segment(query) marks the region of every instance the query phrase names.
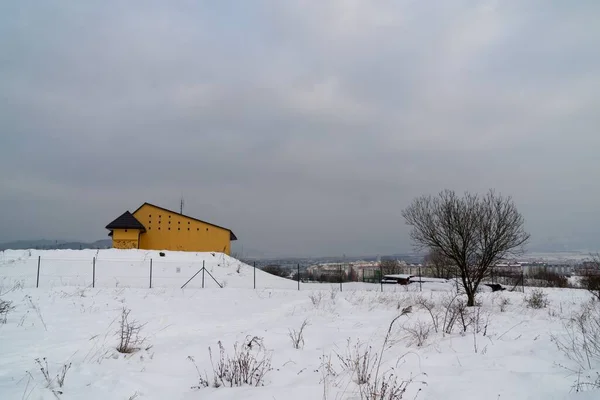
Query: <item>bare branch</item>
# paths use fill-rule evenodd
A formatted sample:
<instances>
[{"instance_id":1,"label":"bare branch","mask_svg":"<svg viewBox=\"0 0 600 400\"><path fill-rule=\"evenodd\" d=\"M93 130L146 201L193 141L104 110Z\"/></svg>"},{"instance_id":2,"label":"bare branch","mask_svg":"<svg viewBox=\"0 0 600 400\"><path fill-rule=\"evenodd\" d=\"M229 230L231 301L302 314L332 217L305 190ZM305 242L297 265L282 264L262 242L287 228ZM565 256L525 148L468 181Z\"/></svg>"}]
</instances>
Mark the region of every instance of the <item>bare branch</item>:
<instances>
[{"instance_id":1,"label":"bare branch","mask_svg":"<svg viewBox=\"0 0 600 400\"><path fill-rule=\"evenodd\" d=\"M402 212L407 224L412 227L410 235L417 249L429 249L456 266L468 298L468 305L473 307L475 295L480 283L487 275L491 266L507 256L521 253L530 236L524 229L524 220L510 197L502 197L491 190L483 197L467 193L461 199L452 190L444 190L437 196L422 196L414 200L412 204Z\"/></svg>"}]
</instances>

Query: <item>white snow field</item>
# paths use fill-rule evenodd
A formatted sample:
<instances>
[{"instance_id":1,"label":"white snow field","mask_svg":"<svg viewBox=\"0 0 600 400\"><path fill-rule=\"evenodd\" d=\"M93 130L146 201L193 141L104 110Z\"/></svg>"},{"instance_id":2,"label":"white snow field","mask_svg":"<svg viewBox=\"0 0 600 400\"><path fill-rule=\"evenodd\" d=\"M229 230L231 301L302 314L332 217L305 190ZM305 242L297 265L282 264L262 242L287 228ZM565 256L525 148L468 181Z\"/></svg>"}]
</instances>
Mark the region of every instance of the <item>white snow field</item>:
<instances>
[{"instance_id":1,"label":"white snow field","mask_svg":"<svg viewBox=\"0 0 600 400\"><path fill-rule=\"evenodd\" d=\"M600 391L587 384L597 381L600 370L599 359L577 358L575 351L561 352L553 338L570 345L566 321L588 303L591 295L580 289L544 289L549 304L539 310L527 307L523 300L535 290L527 287L525 293L480 293L481 306L466 310L467 326L465 333L460 316L449 334L443 332L449 318L445 305L454 297L452 284L424 284L422 293L417 286L385 285L383 294L379 285L345 284L341 293L337 285L303 284L298 292L297 283L257 271L257 290L253 289L253 268L221 254L168 252L162 259L157 252L130 250L34 251L0 252L0 298L14 307L0 323L0 399L254 399L259 400L368 399L364 393L371 382L410 381L402 397L382 397L388 399L466 400L471 399L599 399ZM261 384L213 387L214 370L219 364L219 341L224 346L226 356L233 357L236 342L237 352L271 360ZM143 325L138 336L145 339L137 351L127 354L117 352L122 308L130 309L129 320ZM356 364L355 344L359 343L360 353L369 352L371 374L359 385ZM227 282L222 289L205 274L205 289L201 288L201 273L183 289L179 289L203 264L218 282ZM291 344L290 330L298 330L307 321L298 350ZM244 343L257 336L264 346L244 347ZM96 257L96 288L92 288L92 257ZM149 258L153 259L153 289L149 288ZM40 283L36 290L37 258L41 256ZM408 306L412 312L399 317L390 329L390 323ZM36 359L50 372L46 379ZM199 383L199 375L208 380L208 388ZM380 364L374 359L383 353ZM61 370L67 366L63 381Z\"/></svg>"}]
</instances>

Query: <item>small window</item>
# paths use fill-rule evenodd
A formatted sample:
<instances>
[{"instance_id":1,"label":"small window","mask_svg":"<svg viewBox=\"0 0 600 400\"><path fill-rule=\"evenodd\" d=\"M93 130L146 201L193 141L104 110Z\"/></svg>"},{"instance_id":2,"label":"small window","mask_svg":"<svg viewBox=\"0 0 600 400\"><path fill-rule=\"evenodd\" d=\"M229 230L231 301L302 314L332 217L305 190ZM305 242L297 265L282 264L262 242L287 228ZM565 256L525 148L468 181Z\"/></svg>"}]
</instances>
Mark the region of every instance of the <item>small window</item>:
<instances>
[{"instance_id":1,"label":"small window","mask_svg":"<svg viewBox=\"0 0 600 400\"><path fill-rule=\"evenodd\" d=\"M188 225L190 225L190 222L188 220Z\"/></svg>"},{"instance_id":2,"label":"small window","mask_svg":"<svg viewBox=\"0 0 600 400\"><path fill-rule=\"evenodd\" d=\"M150 215L149 213L148 218L151 218L151 214Z\"/></svg>"},{"instance_id":3,"label":"small window","mask_svg":"<svg viewBox=\"0 0 600 400\"><path fill-rule=\"evenodd\" d=\"M170 227L168 229L170 232Z\"/></svg>"},{"instance_id":4,"label":"small window","mask_svg":"<svg viewBox=\"0 0 600 400\"><path fill-rule=\"evenodd\" d=\"M171 215L169 215L168 218L171 218Z\"/></svg>"},{"instance_id":5,"label":"small window","mask_svg":"<svg viewBox=\"0 0 600 400\"><path fill-rule=\"evenodd\" d=\"M180 228L178 228L178 231L180 231Z\"/></svg>"},{"instance_id":6,"label":"small window","mask_svg":"<svg viewBox=\"0 0 600 400\"><path fill-rule=\"evenodd\" d=\"M180 224L180 221L178 221L178 224Z\"/></svg>"},{"instance_id":7,"label":"small window","mask_svg":"<svg viewBox=\"0 0 600 400\"><path fill-rule=\"evenodd\" d=\"M168 224L171 224L171 221L168 221Z\"/></svg>"},{"instance_id":8,"label":"small window","mask_svg":"<svg viewBox=\"0 0 600 400\"><path fill-rule=\"evenodd\" d=\"M199 228L197 228L197 231L199 231Z\"/></svg>"},{"instance_id":9,"label":"small window","mask_svg":"<svg viewBox=\"0 0 600 400\"><path fill-rule=\"evenodd\" d=\"M148 227L148 230L151 230L151 227Z\"/></svg>"},{"instance_id":10,"label":"small window","mask_svg":"<svg viewBox=\"0 0 600 400\"><path fill-rule=\"evenodd\" d=\"M159 218L161 218L163 216L159 214L158 217Z\"/></svg>"},{"instance_id":11,"label":"small window","mask_svg":"<svg viewBox=\"0 0 600 400\"><path fill-rule=\"evenodd\" d=\"M126 232L129 230L125 229L125 233Z\"/></svg>"},{"instance_id":12,"label":"small window","mask_svg":"<svg viewBox=\"0 0 600 400\"><path fill-rule=\"evenodd\" d=\"M158 227L158 231L159 230L162 228Z\"/></svg>"},{"instance_id":13,"label":"small window","mask_svg":"<svg viewBox=\"0 0 600 400\"><path fill-rule=\"evenodd\" d=\"M209 230L207 227L206 229L207 233Z\"/></svg>"},{"instance_id":14,"label":"small window","mask_svg":"<svg viewBox=\"0 0 600 400\"><path fill-rule=\"evenodd\" d=\"M188 228L188 232L190 230L189 226Z\"/></svg>"}]
</instances>

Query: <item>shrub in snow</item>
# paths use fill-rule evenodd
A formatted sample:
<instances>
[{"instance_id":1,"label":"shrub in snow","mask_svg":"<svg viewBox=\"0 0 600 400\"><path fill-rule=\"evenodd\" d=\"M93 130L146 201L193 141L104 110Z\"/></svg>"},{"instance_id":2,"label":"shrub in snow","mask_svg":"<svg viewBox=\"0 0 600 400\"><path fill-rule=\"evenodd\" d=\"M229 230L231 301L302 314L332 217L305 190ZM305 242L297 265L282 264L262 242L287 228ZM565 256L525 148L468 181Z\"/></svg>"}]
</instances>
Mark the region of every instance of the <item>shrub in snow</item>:
<instances>
[{"instance_id":1,"label":"shrub in snow","mask_svg":"<svg viewBox=\"0 0 600 400\"><path fill-rule=\"evenodd\" d=\"M294 330L296 329L289 330L288 336L289 336L292 342L292 344L295 349L299 349L304 346L304 330L308 325L308 321L304 320L299 330Z\"/></svg>"},{"instance_id":2,"label":"shrub in snow","mask_svg":"<svg viewBox=\"0 0 600 400\"><path fill-rule=\"evenodd\" d=\"M408 334L408 338L410 342L418 347L422 346L428 338L432 328L432 325L423 321L418 321L414 324L409 326L404 326L403 328Z\"/></svg>"},{"instance_id":3,"label":"shrub in snow","mask_svg":"<svg viewBox=\"0 0 600 400\"><path fill-rule=\"evenodd\" d=\"M313 292L310 294L309 295L312 305L318 308L322 301L324 297L324 293L321 291L316 291L318 292Z\"/></svg>"},{"instance_id":4,"label":"shrub in snow","mask_svg":"<svg viewBox=\"0 0 600 400\"><path fill-rule=\"evenodd\" d=\"M526 305L530 308L537 309L541 309L547 307L549 303L547 296L541 289L534 289L529 296L525 296L525 301Z\"/></svg>"},{"instance_id":5,"label":"shrub in snow","mask_svg":"<svg viewBox=\"0 0 600 400\"><path fill-rule=\"evenodd\" d=\"M401 317L407 315L412 312L412 307L407 307L402 310L400 315L393 319L390 324L384 340L375 370L374 376L370 376L366 384L359 386L360 390L360 396L361 400L398 400L402 398L412 380L398 380L397 376L391 372L384 372L380 374L380 369L384 351L388 344L393 327L396 321Z\"/></svg>"},{"instance_id":6,"label":"shrub in snow","mask_svg":"<svg viewBox=\"0 0 600 400\"><path fill-rule=\"evenodd\" d=\"M205 388L210 386L206 372L205 371L204 376L200 371L196 363L194 358L192 356L188 356L187 359L191 361L195 367L198 377L198 384L190 388L195 389Z\"/></svg>"},{"instance_id":7,"label":"shrub in snow","mask_svg":"<svg viewBox=\"0 0 600 400\"><path fill-rule=\"evenodd\" d=\"M330 298L334 303L338 292L338 290L336 288L332 287L331 286L330 294Z\"/></svg>"},{"instance_id":8,"label":"shrub in snow","mask_svg":"<svg viewBox=\"0 0 600 400\"><path fill-rule=\"evenodd\" d=\"M118 352L128 354L139 350L140 346L145 342L145 338L140 337L141 330L145 324L140 324L134 320L133 321L129 320L129 314L132 311L123 306L121 314L120 328L117 332L119 343L117 350Z\"/></svg>"},{"instance_id":9,"label":"shrub in snow","mask_svg":"<svg viewBox=\"0 0 600 400\"><path fill-rule=\"evenodd\" d=\"M565 333L561 335L553 335L552 339L563 353L570 359L576 362L583 369L594 369L600 367L600 303L593 301L583 305L580 311L574 314L563 324Z\"/></svg>"},{"instance_id":10,"label":"shrub in snow","mask_svg":"<svg viewBox=\"0 0 600 400\"><path fill-rule=\"evenodd\" d=\"M209 353L213 370L213 386L216 388L223 386L228 386L230 387L248 385L255 386L263 386L265 376L271 369L271 355L266 352L261 338L257 337L247 337L241 346L237 343L234 344L234 351L232 356L227 355L221 341L218 342L219 350L219 358L214 362L211 349L209 346Z\"/></svg>"},{"instance_id":11,"label":"shrub in snow","mask_svg":"<svg viewBox=\"0 0 600 400\"><path fill-rule=\"evenodd\" d=\"M359 385L363 385L369 382L377 364L378 356L371 346L367 346L359 341L358 341L352 346L348 338L347 343L346 353L342 354L336 353L337 358L340 363L341 368L352 375L354 382Z\"/></svg>"},{"instance_id":12,"label":"shrub in snow","mask_svg":"<svg viewBox=\"0 0 600 400\"><path fill-rule=\"evenodd\" d=\"M7 301L0 299L0 323L6 323L8 314L13 310L14 310L14 306L13 306L11 301Z\"/></svg>"},{"instance_id":13,"label":"shrub in snow","mask_svg":"<svg viewBox=\"0 0 600 400\"><path fill-rule=\"evenodd\" d=\"M583 374L579 373L578 376L577 381L574 383L573 388L576 392L582 392L592 390L596 390L600 389L600 373L596 372L595 374L591 373Z\"/></svg>"},{"instance_id":14,"label":"shrub in snow","mask_svg":"<svg viewBox=\"0 0 600 400\"><path fill-rule=\"evenodd\" d=\"M36 313L43 325L45 330L47 331L47 327L44 320L40 309L38 305L34 303L31 297L31 296L28 295L25 297L30 306Z\"/></svg>"},{"instance_id":15,"label":"shrub in snow","mask_svg":"<svg viewBox=\"0 0 600 400\"><path fill-rule=\"evenodd\" d=\"M487 335L487 330L489 323L489 321L491 314L486 312L482 312L481 307L477 307L473 309L469 309L469 326L473 326L473 332L478 334L481 333L485 336ZM466 327L465 330L466 333Z\"/></svg>"},{"instance_id":16,"label":"shrub in snow","mask_svg":"<svg viewBox=\"0 0 600 400\"><path fill-rule=\"evenodd\" d=\"M467 316L467 302L456 294L454 296L445 298L443 305L445 309L443 324L443 332L446 334L451 334L457 321L462 321L463 332L467 331L469 318Z\"/></svg>"},{"instance_id":17,"label":"shrub in snow","mask_svg":"<svg viewBox=\"0 0 600 400\"><path fill-rule=\"evenodd\" d=\"M62 365L55 377L53 377L48 365L46 357L41 360L38 358L34 359L38 365L43 377L45 381L46 387L51 390L55 397L63 393L62 389L64 385L67 373L71 367L71 363ZM30 376L32 376L30 372Z\"/></svg>"},{"instance_id":18,"label":"shrub in snow","mask_svg":"<svg viewBox=\"0 0 600 400\"><path fill-rule=\"evenodd\" d=\"M358 386L359 399L363 400L397 400L402 399L409 385L413 382L412 378L408 380L401 380L390 370L382 371L382 360L384 351L389 347L390 338L394 325L399 318L408 314L411 312L411 307L405 307L398 316L391 321L379 353L375 352L371 346L366 346L358 342L352 347L349 340L346 354L336 354L341 367L345 372L351 374L353 380ZM331 364L330 358L325 358L325 362L322 362L321 367L324 374L323 382L326 383L328 376L339 376L335 369Z\"/></svg>"},{"instance_id":19,"label":"shrub in snow","mask_svg":"<svg viewBox=\"0 0 600 400\"><path fill-rule=\"evenodd\" d=\"M436 333L439 331L439 324L440 316L437 309L435 302L420 295L415 298L415 304L421 308L427 311L431 318L433 328Z\"/></svg>"},{"instance_id":20,"label":"shrub in snow","mask_svg":"<svg viewBox=\"0 0 600 400\"><path fill-rule=\"evenodd\" d=\"M504 312L508 309L507 308L511 303L509 298L501 297L500 296L499 301L500 312Z\"/></svg>"}]
</instances>

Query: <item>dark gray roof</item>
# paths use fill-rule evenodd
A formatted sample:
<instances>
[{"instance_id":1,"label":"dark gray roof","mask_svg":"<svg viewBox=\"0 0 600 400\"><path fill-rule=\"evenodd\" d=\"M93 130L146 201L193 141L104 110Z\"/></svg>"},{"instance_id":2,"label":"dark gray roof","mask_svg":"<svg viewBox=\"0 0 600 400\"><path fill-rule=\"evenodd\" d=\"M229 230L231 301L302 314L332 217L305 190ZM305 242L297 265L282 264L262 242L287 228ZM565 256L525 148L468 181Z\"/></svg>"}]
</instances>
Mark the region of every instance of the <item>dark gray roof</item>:
<instances>
[{"instance_id":1,"label":"dark gray roof","mask_svg":"<svg viewBox=\"0 0 600 400\"><path fill-rule=\"evenodd\" d=\"M145 227L128 211L127 211L106 226L106 229L112 230L117 229L139 229L145 232Z\"/></svg>"}]
</instances>

